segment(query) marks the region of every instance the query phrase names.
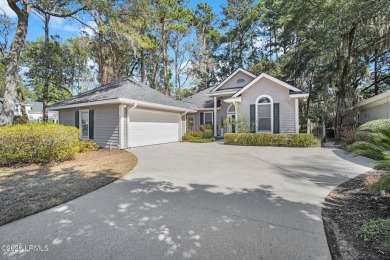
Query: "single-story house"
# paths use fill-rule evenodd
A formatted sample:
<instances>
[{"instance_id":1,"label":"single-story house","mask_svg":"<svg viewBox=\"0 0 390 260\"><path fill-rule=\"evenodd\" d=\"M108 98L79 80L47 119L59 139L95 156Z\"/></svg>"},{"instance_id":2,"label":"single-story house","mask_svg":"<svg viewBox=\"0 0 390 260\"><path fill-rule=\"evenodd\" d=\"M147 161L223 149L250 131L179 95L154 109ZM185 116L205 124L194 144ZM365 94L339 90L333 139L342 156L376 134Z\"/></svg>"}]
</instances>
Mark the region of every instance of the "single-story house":
<instances>
[{"instance_id":1,"label":"single-story house","mask_svg":"<svg viewBox=\"0 0 390 260\"><path fill-rule=\"evenodd\" d=\"M59 111L59 124L78 126L82 132L81 139L90 139L103 147L116 147L122 148L134 147L179 141L188 130L197 130L200 124L213 124L215 135L236 131L234 126L225 124L226 118L236 118L242 115L248 126L254 131L260 133L295 133L299 131L299 102L307 98L308 94L295 87L266 74L256 76L242 69L238 69L218 86L204 90L182 101L175 100L130 77L119 81L108 84L50 106L49 110Z\"/></svg>"},{"instance_id":2,"label":"single-story house","mask_svg":"<svg viewBox=\"0 0 390 260\"><path fill-rule=\"evenodd\" d=\"M369 121L380 119L390 119L390 90L370 98L362 101L358 103L355 107L357 110L356 119L359 123L363 124Z\"/></svg>"},{"instance_id":3,"label":"single-story house","mask_svg":"<svg viewBox=\"0 0 390 260\"><path fill-rule=\"evenodd\" d=\"M223 133L236 131L235 126L227 122L226 118L235 119L241 117L246 122L248 131L259 133L299 133L299 102L306 101L308 94L289 84L264 73L258 76L242 69L238 69L220 84L218 86L209 88L183 100L197 106L197 113L189 113L187 116L189 129L197 129L199 125L208 124L213 124L215 134L223 136Z\"/></svg>"},{"instance_id":4,"label":"single-story house","mask_svg":"<svg viewBox=\"0 0 390 260\"><path fill-rule=\"evenodd\" d=\"M43 117L43 106L42 102L37 102L27 99L25 100L25 104L26 112L30 123L38 123L42 121ZM48 118L49 122L52 122L57 123L58 121L58 112L56 111L49 111L48 114ZM14 115L15 116L22 116L22 112L21 105L18 99L15 103L16 107ZM0 112L2 108L2 106L3 98L0 98Z\"/></svg>"}]
</instances>

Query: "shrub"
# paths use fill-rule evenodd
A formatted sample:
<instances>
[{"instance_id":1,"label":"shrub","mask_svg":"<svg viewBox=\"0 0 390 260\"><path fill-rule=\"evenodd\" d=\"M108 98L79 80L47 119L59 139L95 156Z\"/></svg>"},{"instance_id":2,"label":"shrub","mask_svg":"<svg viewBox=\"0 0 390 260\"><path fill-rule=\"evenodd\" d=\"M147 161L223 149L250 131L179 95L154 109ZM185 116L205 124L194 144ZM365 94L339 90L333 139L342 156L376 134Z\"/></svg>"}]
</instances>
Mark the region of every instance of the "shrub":
<instances>
[{"instance_id":1,"label":"shrub","mask_svg":"<svg viewBox=\"0 0 390 260\"><path fill-rule=\"evenodd\" d=\"M228 133L224 135L225 144L244 145L267 146L277 146L300 147L307 147L317 142L312 134L267 134L245 133Z\"/></svg>"},{"instance_id":2,"label":"shrub","mask_svg":"<svg viewBox=\"0 0 390 260\"><path fill-rule=\"evenodd\" d=\"M199 125L199 131L204 132L206 130L213 130L213 125L211 124L207 124L203 125Z\"/></svg>"},{"instance_id":3,"label":"shrub","mask_svg":"<svg viewBox=\"0 0 390 260\"><path fill-rule=\"evenodd\" d=\"M390 119L378 119L380 120L376 120L370 121L360 126L357 130L360 131L379 132L383 130L389 130L390 128Z\"/></svg>"},{"instance_id":4,"label":"shrub","mask_svg":"<svg viewBox=\"0 0 390 260\"><path fill-rule=\"evenodd\" d=\"M75 154L79 149L79 139L80 131L74 127L55 124L23 124L25 125L4 126L0 128L0 165L9 165L21 163L46 163L54 161L61 161L73 158Z\"/></svg>"},{"instance_id":5,"label":"shrub","mask_svg":"<svg viewBox=\"0 0 390 260\"><path fill-rule=\"evenodd\" d=\"M382 250L387 248L387 252L390 245L390 219L377 219L375 220L371 220L364 224L361 228L359 232L363 237L366 241L367 240L378 243L383 248Z\"/></svg>"},{"instance_id":6,"label":"shrub","mask_svg":"<svg viewBox=\"0 0 390 260\"><path fill-rule=\"evenodd\" d=\"M213 131L210 129L205 129L202 133L202 137L205 138L212 138L213 136Z\"/></svg>"},{"instance_id":7,"label":"shrub","mask_svg":"<svg viewBox=\"0 0 390 260\"><path fill-rule=\"evenodd\" d=\"M82 153L85 152L93 150L97 150L99 147L100 146L95 143L90 141L80 141L78 144L78 152Z\"/></svg>"},{"instance_id":8,"label":"shrub","mask_svg":"<svg viewBox=\"0 0 390 260\"><path fill-rule=\"evenodd\" d=\"M215 140L215 138L201 138L193 137L187 141L190 141L188 142L201 143L205 143L214 142Z\"/></svg>"},{"instance_id":9,"label":"shrub","mask_svg":"<svg viewBox=\"0 0 390 260\"><path fill-rule=\"evenodd\" d=\"M203 132L199 131L190 131L187 133L185 133L192 137L196 137L201 138L203 137Z\"/></svg>"},{"instance_id":10,"label":"shrub","mask_svg":"<svg viewBox=\"0 0 390 260\"><path fill-rule=\"evenodd\" d=\"M360 155L369 157L376 160L386 160L385 156L390 150L390 120L376 120L368 122L364 124L357 129L356 136L356 142L346 148L346 149L356 155Z\"/></svg>"},{"instance_id":11,"label":"shrub","mask_svg":"<svg viewBox=\"0 0 390 260\"><path fill-rule=\"evenodd\" d=\"M338 130L340 137L345 141L345 145L349 145L355 142L356 136L356 132L358 127L357 124L350 124L342 126L338 129ZM344 147L345 149L345 146Z\"/></svg>"}]
</instances>

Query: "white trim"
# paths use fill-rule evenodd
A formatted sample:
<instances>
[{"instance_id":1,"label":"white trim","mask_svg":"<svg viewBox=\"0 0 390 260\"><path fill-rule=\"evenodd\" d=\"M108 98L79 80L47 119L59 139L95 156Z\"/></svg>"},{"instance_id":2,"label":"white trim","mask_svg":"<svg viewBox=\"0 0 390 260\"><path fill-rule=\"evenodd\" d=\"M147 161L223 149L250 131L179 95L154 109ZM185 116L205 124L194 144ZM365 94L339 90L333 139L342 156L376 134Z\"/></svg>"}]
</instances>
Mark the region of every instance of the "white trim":
<instances>
[{"instance_id":1,"label":"white trim","mask_svg":"<svg viewBox=\"0 0 390 260\"><path fill-rule=\"evenodd\" d=\"M298 100L299 102L298 98L296 99L295 100L295 122L296 130L295 128L296 133L299 133L299 104Z\"/></svg>"},{"instance_id":2,"label":"white trim","mask_svg":"<svg viewBox=\"0 0 390 260\"><path fill-rule=\"evenodd\" d=\"M235 94L231 97L237 97L242 93L252 86L258 81L263 78L266 78L288 89L295 91L301 91L301 90L290 85L267 74L263 73L262 74L257 77L257 78L253 80L247 85L240 90Z\"/></svg>"},{"instance_id":3,"label":"white trim","mask_svg":"<svg viewBox=\"0 0 390 260\"><path fill-rule=\"evenodd\" d=\"M255 108L255 121L256 133L273 133L274 128L273 130L274 124L273 126L274 116L273 105L274 103L272 97L268 95L261 95L256 99ZM258 128L258 108L259 104L258 101L264 97L265 97L269 99L271 103L270 104L271 115L270 119L271 127L270 131L259 131Z\"/></svg>"},{"instance_id":4,"label":"white trim","mask_svg":"<svg viewBox=\"0 0 390 260\"><path fill-rule=\"evenodd\" d=\"M184 114L180 114L180 133L179 140L182 141L183 141L183 137L186 132L187 132L186 127L187 112L182 113ZM184 117L184 134L183 131L183 115Z\"/></svg>"},{"instance_id":5,"label":"white trim","mask_svg":"<svg viewBox=\"0 0 390 260\"><path fill-rule=\"evenodd\" d=\"M212 120L212 124L214 124L214 114L213 116L214 112L204 112L203 115L203 122L205 126L206 124L205 115L211 113L212 114L212 118L211 116Z\"/></svg>"},{"instance_id":6,"label":"white trim","mask_svg":"<svg viewBox=\"0 0 390 260\"><path fill-rule=\"evenodd\" d=\"M387 91L385 92L370 98L362 101L355 106L358 107L370 104L371 103L379 100L384 99L387 97L385 96L390 96L390 91Z\"/></svg>"},{"instance_id":7,"label":"white trim","mask_svg":"<svg viewBox=\"0 0 390 260\"><path fill-rule=\"evenodd\" d=\"M214 108L201 108L197 110L197 112L208 111L214 111ZM220 110L220 107L217 107L217 110Z\"/></svg>"},{"instance_id":8,"label":"white trim","mask_svg":"<svg viewBox=\"0 0 390 260\"><path fill-rule=\"evenodd\" d=\"M123 149L125 148L124 141L124 112L125 106L123 105L119 105L119 149Z\"/></svg>"},{"instance_id":9,"label":"white trim","mask_svg":"<svg viewBox=\"0 0 390 260\"><path fill-rule=\"evenodd\" d=\"M253 78L257 78L255 77L257 76L241 68L238 69L234 72L227 78L215 88L212 90L210 91L215 91L225 84L228 81L235 75L239 72L242 72Z\"/></svg>"},{"instance_id":10,"label":"white trim","mask_svg":"<svg viewBox=\"0 0 390 260\"><path fill-rule=\"evenodd\" d=\"M215 93L208 93L205 95L210 96L226 96L234 94L239 90L235 90L235 91L224 92L218 93L219 92Z\"/></svg>"},{"instance_id":11,"label":"white trim","mask_svg":"<svg viewBox=\"0 0 390 260\"><path fill-rule=\"evenodd\" d=\"M48 110L56 110L68 108L83 107L98 105L111 104L121 104L132 105L136 103L140 106L143 106L153 108L159 108L167 110L185 112L190 112L194 113L198 111L194 109L189 109L176 107L174 106L164 105L148 102L135 100L131 99L122 98L118 98L116 99L112 99L99 101L82 103L67 105L62 106L58 106L51 108L49 106Z\"/></svg>"},{"instance_id":12,"label":"white trim","mask_svg":"<svg viewBox=\"0 0 390 260\"><path fill-rule=\"evenodd\" d=\"M89 140L89 130L90 126L89 117L89 109L85 109L83 110L79 110L79 129L81 132L80 139L85 140ZM88 134L87 136L83 136L82 133L82 120L81 113L83 112L87 112L88 116Z\"/></svg>"},{"instance_id":13,"label":"white trim","mask_svg":"<svg viewBox=\"0 0 390 260\"><path fill-rule=\"evenodd\" d=\"M238 119L238 106L236 102L233 102L235 109L235 133L238 133L237 121Z\"/></svg>"},{"instance_id":14,"label":"white trim","mask_svg":"<svg viewBox=\"0 0 390 260\"><path fill-rule=\"evenodd\" d=\"M127 126L127 148L129 148L130 133L129 128L130 130L130 111L136 108L137 107L137 103L135 103L132 107L128 107L127 110L127 124L126 122Z\"/></svg>"},{"instance_id":15,"label":"white trim","mask_svg":"<svg viewBox=\"0 0 390 260\"><path fill-rule=\"evenodd\" d=\"M214 97L214 107L213 122L217 122L217 97ZM214 136L217 136L217 124L215 123L213 123L214 132Z\"/></svg>"},{"instance_id":16,"label":"white trim","mask_svg":"<svg viewBox=\"0 0 390 260\"><path fill-rule=\"evenodd\" d=\"M226 99L223 101L226 103L240 103L241 101L241 97L235 97L233 98L234 97Z\"/></svg>"},{"instance_id":17,"label":"white trim","mask_svg":"<svg viewBox=\"0 0 390 260\"><path fill-rule=\"evenodd\" d=\"M296 94L290 95L290 98L298 98L305 97L309 97L309 94L307 93L303 94Z\"/></svg>"},{"instance_id":18,"label":"white trim","mask_svg":"<svg viewBox=\"0 0 390 260\"><path fill-rule=\"evenodd\" d=\"M233 102L232 105L231 103L227 109L227 114L235 114L235 112L229 112L229 108L230 110L231 106L235 106L235 105Z\"/></svg>"}]
</instances>

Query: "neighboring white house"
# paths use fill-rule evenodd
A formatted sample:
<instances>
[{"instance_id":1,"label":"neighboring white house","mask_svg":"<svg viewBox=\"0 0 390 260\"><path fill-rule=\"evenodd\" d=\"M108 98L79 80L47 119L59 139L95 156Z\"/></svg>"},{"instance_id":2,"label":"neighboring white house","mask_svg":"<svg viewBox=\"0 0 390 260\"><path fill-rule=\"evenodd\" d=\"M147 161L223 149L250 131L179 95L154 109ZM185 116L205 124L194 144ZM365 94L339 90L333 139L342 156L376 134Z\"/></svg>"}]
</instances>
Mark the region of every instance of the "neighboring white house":
<instances>
[{"instance_id":1,"label":"neighboring white house","mask_svg":"<svg viewBox=\"0 0 390 260\"><path fill-rule=\"evenodd\" d=\"M180 141L188 129L196 131L199 125L212 124L216 136L228 132L234 132L237 128L233 125L227 125L223 122L239 117L242 113L248 126L253 132L262 133L299 133L299 103L304 102L308 94L295 87L264 73L258 76L252 74L242 69L239 69L215 88L209 88L181 101L173 99L130 77L97 88L50 106L49 110L59 111L59 123L78 127L81 131L81 139L93 140L102 147L114 147L125 148Z\"/></svg>"},{"instance_id":2,"label":"neighboring white house","mask_svg":"<svg viewBox=\"0 0 390 260\"><path fill-rule=\"evenodd\" d=\"M357 108L357 112L356 119L361 124L374 120L379 119L390 119L390 90L383 93L362 101L358 103L355 107Z\"/></svg>"},{"instance_id":3,"label":"neighboring white house","mask_svg":"<svg viewBox=\"0 0 390 260\"><path fill-rule=\"evenodd\" d=\"M26 100L25 102L26 112L28 116L29 121L32 123L37 123L42 121L43 117L43 104L40 102L35 102L30 100ZM58 112L56 111L49 111L48 114L49 119L47 120L50 122L58 123ZM13 115L17 116L21 116L22 114L21 106L19 101L17 100L15 103L16 107L15 114ZM3 98L0 98L0 112L2 108L2 106Z\"/></svg>"}]
</instances>

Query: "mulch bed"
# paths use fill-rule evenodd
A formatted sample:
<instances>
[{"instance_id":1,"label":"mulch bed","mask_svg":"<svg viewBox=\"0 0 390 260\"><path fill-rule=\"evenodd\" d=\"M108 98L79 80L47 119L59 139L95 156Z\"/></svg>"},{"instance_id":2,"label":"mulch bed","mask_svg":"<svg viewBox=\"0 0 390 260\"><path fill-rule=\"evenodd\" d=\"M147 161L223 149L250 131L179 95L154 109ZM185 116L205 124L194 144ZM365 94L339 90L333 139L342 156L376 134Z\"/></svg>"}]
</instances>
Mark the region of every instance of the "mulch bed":
<instances>
[{"instance_id":1,"label":"mulch bed","mask_svg":"<svg viewBox=\"0 0 390 260\"><path fill-rule=\"evenodd\" d=\"M0 226L10 222L45 210L79 197L110 183L116 180L126 174L134 168L137 162L137 158L132 154L128 152L120 150L116 150L100 149L100 150L77 154L74 160L48 165L32 165L14 168L10 167L0 167Z\"/></svg>"},{"instance_id":2,"label":"mulch bed","mask_svg":"<svg viewBox=\"0 0 390 260\"><path fill-rule=\"evenodd\" d=\"M334 259L390 259L390 252L383 252L378 248L379 244L374 242L366 241L358 233L362 225L366 223L370 220L390 218L390 196L380 197L375 197L369 193L367 186L363 183L367 174L363 174L342 184L330 193L326 198L322 214L326 233L330 250Z\"/></svg>"}]
</instances>

